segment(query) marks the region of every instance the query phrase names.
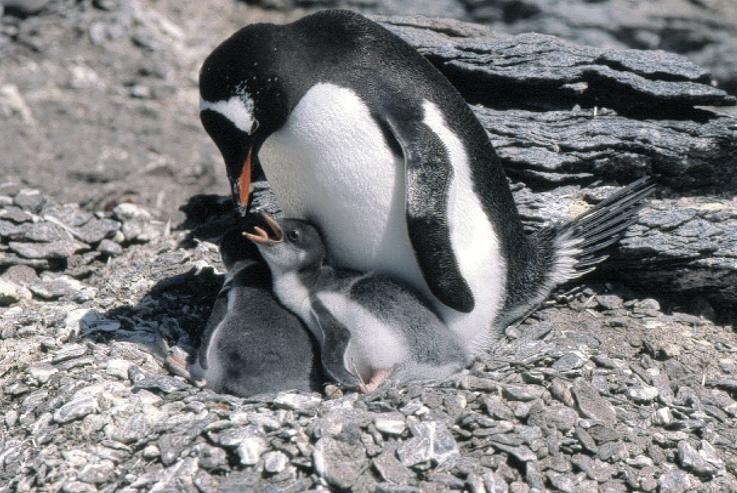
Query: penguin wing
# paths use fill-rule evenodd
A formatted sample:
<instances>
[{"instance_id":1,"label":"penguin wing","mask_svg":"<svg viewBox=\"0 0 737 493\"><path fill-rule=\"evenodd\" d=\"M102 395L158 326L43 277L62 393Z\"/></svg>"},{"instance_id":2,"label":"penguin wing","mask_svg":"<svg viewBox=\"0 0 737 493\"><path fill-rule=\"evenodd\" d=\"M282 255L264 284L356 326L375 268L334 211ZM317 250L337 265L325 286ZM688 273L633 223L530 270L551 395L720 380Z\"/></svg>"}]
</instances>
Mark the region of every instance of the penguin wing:
<instances>
[{"instance_id":1,"label":"penguin wing","mask_svg":"<svg viewBox=\"0 0 737 493\"><path fill-rule=\"evenodd\" d=\"M406 217L410 239L425 280L434 296L450 308L465 313L471 312L475 305L474 296L460 270L451 246L448 219L447 195L453 171L448 151L439 136L424 122L416 119L397 119L390 117L385 119L392 135L401 148L404 157L406 180Z\"/></svg>"},{"instance_id":2,"label":"penguin wing","mask_svg":"<svg viewBox=\"0 0 737 493\"><path fill-rule=\"evenodd\" d=\"M225 318L227 314L227 307L228 293L230 288L227 283L218 294L212 309L210 316L207 321L205 328L201 336L197 358L200 366L204 369L208 369L207 354L210 343L217 328Z\"/></svg>"},{"instance_id":3,"label":"penguin wing","mask_svg":"<svg viewBox=\"0 0 737 493\"><path fill-rule=\"evenodd\" d=\"M350 331L334 317L324 304L318 300L314 300L312 304L312 315L322 334L320 351L323 368L330 378L341 384L352 387L356 387L362 383L359 378L346 368L346 355L351 336Z\"/></svg>"}]
</instances>

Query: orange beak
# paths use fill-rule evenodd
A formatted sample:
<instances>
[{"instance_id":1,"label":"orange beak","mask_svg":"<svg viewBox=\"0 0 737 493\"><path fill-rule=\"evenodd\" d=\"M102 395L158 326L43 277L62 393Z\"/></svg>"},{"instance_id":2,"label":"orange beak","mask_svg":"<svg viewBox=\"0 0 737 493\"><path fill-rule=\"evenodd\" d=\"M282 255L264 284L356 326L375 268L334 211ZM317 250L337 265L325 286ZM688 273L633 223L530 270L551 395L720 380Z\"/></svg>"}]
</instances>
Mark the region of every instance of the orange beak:
<instances>
[{"instance_id":1,"label":"orange beak","mask_svg":"<svg viewBox=\"0 0 737 493\"><path fill-rule=\"evenodd\" d=\"M240 206L244 208L248 206L251 192L250 189L252 170L252 163L253 147L250 147L245 161L242 167L241 173L239 177L239 198Z\"/></svg>"},{"instance_id":2,"label":"orange beak","mask_svg":"<svg viewBox=\"0 0 737 493\"><path fill-rule=\"evenodd\" d=\"M242 235L255 243L265 245L271 245L282 242L284 237L283 231L276 220L269 214L263 211L259 213L265 223L266 229L258 226L253 226L254 233L243 232Z\"/></svg>"}]
</instances>

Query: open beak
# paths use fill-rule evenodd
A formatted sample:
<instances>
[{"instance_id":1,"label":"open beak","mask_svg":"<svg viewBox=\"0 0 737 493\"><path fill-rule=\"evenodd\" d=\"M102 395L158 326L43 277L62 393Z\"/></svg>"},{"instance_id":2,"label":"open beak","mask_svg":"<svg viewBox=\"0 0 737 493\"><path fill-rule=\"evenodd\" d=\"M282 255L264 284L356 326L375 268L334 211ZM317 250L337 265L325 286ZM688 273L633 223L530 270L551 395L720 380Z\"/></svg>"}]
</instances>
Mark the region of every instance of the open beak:
<instances>
[{"instance_id":1,"label":"open beak","mask_svg":"<svg viewBox=\"0 0 737 493\"><path fill-rule=\"evenodd\" d=\"M250 146L238 179L239 205L242 210L247 210L250 204L251 194L251 185L253 153L253 146Z\"/></svg>"},{"instance_id":2,"label":"open beak","mask_svg":"<svg viewBox=\"0 0 737 493\"><path fill-rule=\"evenodd\" d=\"M262 211L260 215L264 222L264 227L254 226L253 232L244 232L241 234L258 245L265 245L270 246L283 241L283 231L275 219L269 214Z\"/></svg>"}]
</instances>

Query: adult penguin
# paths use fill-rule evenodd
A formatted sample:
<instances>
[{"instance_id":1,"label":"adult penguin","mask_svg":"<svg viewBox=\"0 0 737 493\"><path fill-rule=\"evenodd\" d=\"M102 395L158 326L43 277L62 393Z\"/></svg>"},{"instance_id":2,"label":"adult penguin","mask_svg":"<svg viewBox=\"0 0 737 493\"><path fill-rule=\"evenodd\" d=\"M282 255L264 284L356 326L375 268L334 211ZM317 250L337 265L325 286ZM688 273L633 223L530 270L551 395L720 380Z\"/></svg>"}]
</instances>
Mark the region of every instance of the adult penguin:
<instances>
[{"instance_id":1,"label":"adult penguin","mask_svg":"<svg viewBox=\"0 0 737 493\"><path fill-rule=\"evenodd\" d=\"M205 128L223 155L235 200L246 210L250 202L250 181L255 168L261 166L286 216L303 218L317 225L325 238L331 263L338 267L385 273L416 288L431 301L445 323L461 338L470 354L475 354L506 325L538 304L556 285L585 271L600 260L599 247L620 235L651 188L642 180L599 208L566 225L530 236L525 234L504 173L484 129L454 86L411 46L381 26L354 12L327 9L287 25L257 24L244 27L216 48L205 61L200 74L200 117Z\"/></svg>"}]
</instances>

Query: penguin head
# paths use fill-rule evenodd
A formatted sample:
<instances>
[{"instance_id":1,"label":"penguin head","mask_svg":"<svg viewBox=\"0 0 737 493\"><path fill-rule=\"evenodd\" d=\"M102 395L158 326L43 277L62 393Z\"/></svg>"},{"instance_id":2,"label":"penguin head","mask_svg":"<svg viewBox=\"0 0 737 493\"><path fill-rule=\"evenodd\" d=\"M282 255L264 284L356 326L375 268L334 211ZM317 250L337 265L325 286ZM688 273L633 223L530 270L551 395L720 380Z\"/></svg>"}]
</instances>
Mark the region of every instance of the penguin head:
<instances>
[{"instance_id":1,"label":"penguin head","mask_svg":"<svg viewBox=\"0 0 737 493\"><path fill-rule=\"evenodd\" d=\"M247 210L251 200L250 187L252 175L258 166L258 151L268 136L283 125L288 116L289 92L284 75L287 55L282 56L282 35L279 26L267 24L255 24L243 28L221 44L207 57L201 69L199 78L200 100L200 119L206 131L216 144L224 159L233 197L243 213Z\"/></svg>"},{"instance_id":2,"label":"penguin head","mask_svg":"<svg viewBox=\"0 0 737 493\"><path fill-rule=\"evenodd\" d=\"M261 260L261 256L255 244L246 238L243 233L251 230L256 225L261 223L255 215L251 214L242 219L240 224L229 229L225 232L220 243L220 252L223 263L229 272L238 261L249 261L258 262Z\"/></svg>"},{"instance_id":3,"label":"penguin head","mask_svg":"<svg viewBox=\"0 0 737 493\"><path fill-rule=\"evenodd\" d=\"M255 226L252 233L244 233L244 236L256 244L262 256L267 262L272 270L280 272L301 271L321 266L326 254L324 245L318 230L308 222L296 219L283 219L278 222L266 213L261 213L267 228Z\"/></svg>"}]
</instances>

